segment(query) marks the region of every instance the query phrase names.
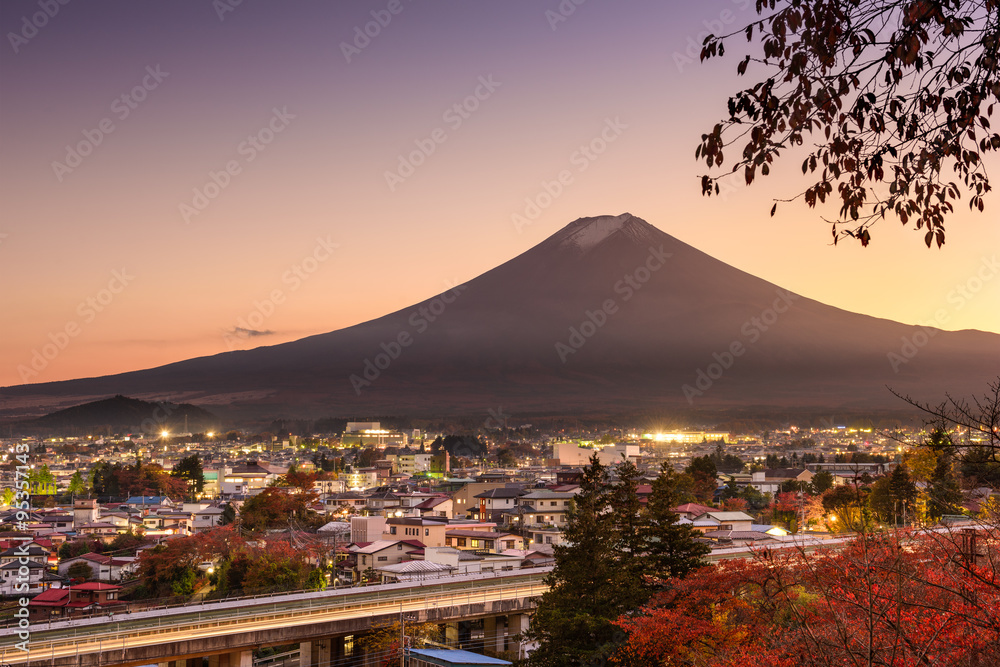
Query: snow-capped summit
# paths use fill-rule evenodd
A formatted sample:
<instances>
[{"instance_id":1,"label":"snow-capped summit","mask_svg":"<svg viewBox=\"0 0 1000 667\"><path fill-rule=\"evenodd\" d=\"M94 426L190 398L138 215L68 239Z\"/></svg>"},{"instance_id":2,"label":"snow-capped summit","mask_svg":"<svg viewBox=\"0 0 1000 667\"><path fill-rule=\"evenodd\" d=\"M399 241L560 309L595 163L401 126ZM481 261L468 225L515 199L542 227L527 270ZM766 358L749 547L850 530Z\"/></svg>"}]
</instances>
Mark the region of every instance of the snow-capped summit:
<instances>
[{"instance_id":1,"label":"snow-capped summit","mask_svg":"<svg viewBox=\"0 0 1000 667\"><path fill-rule=\"evenodd\" d=\"M628 213L624 213L617 216L602 216L577 219L558 232L553 238L562 247L573 247L581 251L586 252L599 245L611 237L617 235L623 235L641 243L645 243L653 237L652 228L647 222Z\"/></svg>"}]
</instances>

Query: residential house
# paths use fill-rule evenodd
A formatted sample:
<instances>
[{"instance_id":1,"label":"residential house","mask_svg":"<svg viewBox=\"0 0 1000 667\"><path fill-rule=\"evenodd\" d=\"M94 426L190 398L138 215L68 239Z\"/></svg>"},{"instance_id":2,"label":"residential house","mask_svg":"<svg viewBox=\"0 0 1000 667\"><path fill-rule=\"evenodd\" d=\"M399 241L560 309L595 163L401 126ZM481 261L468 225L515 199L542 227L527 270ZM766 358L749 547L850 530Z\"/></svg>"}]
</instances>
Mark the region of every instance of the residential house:
<instances>
[{"instance_id":1,"label":"residential house","mask_svg":"<svg viewBox=\"0 0 1000 667\"><path fill-rule=\"evenodd\" d=\"M258 463L243 465L226 468L223 475L220 487L222 496L243 495L247 496L257 494L266 487L268 483L278 478L278 474Z\"/></svg>"},{"instance_id":2,"label":"residential house","mask_svg":"<svg viewBox=\"0 0 1000 667\"><path fill-rule=\"evenodd\" d=\"M786 482L798 482L807 483L811 482L814 473L806 468L796 469L784 468L786 469L774 469L752 472L750 486L763 493L777 494Z\"/></svg>"},{"instance_id":3,"label":"residential house","mask_svg":"<svg viewBox=\"0 0 1000 667\"><path fill-rule=\"evenodd\" d=\"M549 545L554 546L563 543L564 537L562 529L549 525L542 525L536 524L535 527L525 529L524 532L529 544L534 546L543 545Z\"/></svg>"},{"instance_id":4,"label":"residential house","mask_svg":"<svg viewBox=\"0 0 1000 667\"><path fill-rule=\"evenodd\" d=\"M138 510L145 514L150 511L154 511L162 506L169 507L173 507L175 503L165 496L134 496L128 498L123 504L129 508Z\"/></svg>"},{"instance_id":5,"label":"residential house","mask_svg":"<svg viewBox=\"0 0 1000 667\"><path fill-rule=\"evenodd\" d=\"M59 512L45 512L40 517L40 521L48 526L48 531L61 532L70 532L74 530L74 514Z\"/></svg>"},{"instance_id":6,"label":"residential house","mask_svg":"<svg viewBox=\"0 0 1000 667\"><path fill-rule=\"evenodd\" d=\"M51 588L35 596L28 605L30 621L39 621L83 615L106 611L112 612L122 604L118 599L120 586L96 582L88 582L64 588Z\"/></svg>"},{"instance_id":7,"label":"residential house","mask_svg":"<svg viewBox=\"0 0 1000 667\"><path fill-rule=\"evenodd\" d=\"M78 562L85 562L92 570L92 578L102 581L121 581L125 575L132 573L137 566L137 558L116 558L91 552L79 556L61 561L58 566L58 573L63 576L67 576L71 567Z\"/></svg>"},{"instance_id":8,"label":"residential house","mask_svg":"<svg viewBox=\"0 0 1000 667\"><path fill-rule=\"evenodd\" d=\"M494 488L475 495L475 499L478 500L478 508L474 508L470 513L470 518L480 520L495 521L502 520L504 514L508 513L516 506L518 497L525 491L519 487L512 487Z\"/></svg>"},{"instance_id":9,"label":"residential house","mask_svg":"<svg viewBox=\"0 0 1000 667\"><path fill-rule=\"evenodd\" d=\"M453 516L459 516L466 517L471 510L478 510L480 505L480 500L475 496L488 490L507 487L505 482L476 482L469 480L459 479L451 483L461 485L452 493L453 505Z\"/></svg>"},{"instance_id":10,"label":"residential house","mask_svg":"<svg viewBox=\"0 0 1000 667\"><path fill-rule=\"evenodd\" d=\"M37 543L38 542L31 541L6 549L0 553L0 565L5 565L13 562L20 563L24 563L24 559L47 566L49 561L50 551Z\"/></svg>"},{"instance_id":11,"label":"residential house","mask_svg":"<svg viewBox=\"0 0 1000 667\"><path fill-rule=\"evenodd\" d=\"M432 516L451 519L454 515L454 500L447 496L437 496L428 498L414 507L423 517Z\"/></svg>"},{"instance_id":12,"label":"residential house","mask_svg":"<svg viewBox=\"0 0 1000 667\"><path fill-rule=\"evenodd\" d=\"M327 494L338 494L346 491L347 486L345 480L337 478L339 479L318 479L314 481L313 488L322 495Z\"/></svg>"},{"instance_id":13,"label":"residential house","mask_svg":"<svg viewBox=\"0 0 1000 667\"><path fill-rule=\"evenodd\" d=\"M192 525L194 532L200 532L208 530L221 524L222 517L224 510L218 507L207 507L194 513Z\"/></svg>"},{"instance_id":14,"label":"residential house","mask_svg":"<svg viewBox=\"0 0 1000 667\"><path fill-rule=\"evenodd\" d=\"M388 516L388 512L394 511L400 507L399 497L394 493L387 491L379 491L368 495L367 502L367 510L373 513L382 513Z\"/></svg>"},{"instance_id":15,"label":"residential house","mask_svg":"<svg viewBox=\"0 0 1000 667\"><path fill-rule=\"evenodd\" d=\"M97 522L99 517L99 507L96 499L76 499L74 502L73 515L74 513L74 525L78 525Z\"/></svg>"},{"instance_id":16,"label":"residential house","mask_svg":"<svg viewBox=\"0 0 1000 667\"><path fill-rule=\"evenodd\" d=\"M431 562L449 566L455 575L475 574L518 570L522 568L523 560L521 552L515 550L503 553L480 553L452 547L446 547L432 548L425 549L422 557L425 562Z\"/></svg>"},{"instance_id":17,"label":"residential house","mask_svg":"<svg viewBox=\"0 0 1000 667\"><path fill-rule=\"evenodd\" d=\"M753 517L744 512L722 512L713 510L698 517L691 524L694 529L706 533L721 531L753 532Z\"/></svg>"},{"instance_id":18,"label":"residential house","mask_svg":"<svg viewBox=\"0 0 1000 667\"><path fill-rule=\"evenodd\" d=\"M91 525L100 523L113 525L119 532L127 532L133 524L132 519L132 515L123 511L102 511L98 520L79 524L77 529L79 533L79 526ZM141 523L141 519L138 523Z\"/></svg>"},{"instance_id":19,"label":"residential house","mask_svg":"<svg viewBox=\"0 0 1000 667\"><path fill-rule=\"evenodd\" d=\"M462 550L496 552L512 549L523 549L523 538L517 535L501 532L458 529L447 529L445 545Z\"/></svg>"},{"instance_id":20,"label":"residential house","mask_svg":"<svg viewBox=\"0 0 1000 667\"><path fill-rule=\"evenodd\" d=\"M367 495L352 491L348 491L343 493L329 494L323 501L328 513L334 513L345 510L352 512L363 510L367 504Z\"/></svg>"},{"instance_id":21,"label":"residential house","mask_svg":"<svg viewBox=\"0 0 1000 667\"><path fill-rule=\"evenodd\" d=\"M382 583L405 582L416 582L450 576L456 571L451 565L423 560L410 560L388 565L379 566L374 569L380 574Z\"/></svg>"},{"instance_id":22,"label":"residential house","mask_svg":"<svg viewBox=\"0 0 1000 667\"><path fill-rule=\"evenodd\" d=\"M98 522L88 523L77 525L77 534L96 537L106 541L108 541L121 532L125 532L126 529L112 523L100 521Z\"/></svg>"},{"instance_id":23,"label":"residential house","mask_svg":"<svg viewBox=\"0 0 1000 667\"><path fill-rule=\"evenodd\" d=\"M568 520L568 513L576 492L557 492L546 489L535 489L520 496L517 501L517 505L507 516L509 523L522 525L527 528L540 528L546 526L553 526L560 529L564 528Z\"/></svg>"},{"instance_id":24,"label":"residential house","mask_svg":"<svg viewBox=\"0 0 1000 667\"><path fill-rule=\"evenodd\" d=\"M54 586L61 586L65 579L51 572L46 565L33 560L23 563L12 561L0 565L0 596L7 597L36 595ZM26 576L22 568L27 568Z\"/></svg>"},{"instance_id":25,"label":"residential house","mask_svg":"<svg viewBox=\"0 0 1000 667\"><path fill-rule=\"evenodd\" d=\"M416 517L391 517L386 520L386 524L382 536L383 540L416 539L422 542L425 546L438 547L445 546L447 526L446 522Z\"/></svg>"},{"instance_id":26,"label":"residential house","mask_svg":"<svg viewBox=\"0 0 1000 667\"><path fill-rule=\"evenodd\" d=\"M350 547L350 550L356 555L355 574L359 579L367 568L375 568L410 560L414 552L423 550L424 545L416 540L379 540L369 544Z\"/></svg>"},{"instance_id":27,"label":"residential house","mask_svg":"<svg viewBox=\"0 0 1000 667\"><path fill-rule=\"evenodd\" d=\"M693 520L715 509L711 507L695 503L686 503L679 506L672 508L674 512L678 514L680 518L684 519Z\"/></svg>"}]
</instances>

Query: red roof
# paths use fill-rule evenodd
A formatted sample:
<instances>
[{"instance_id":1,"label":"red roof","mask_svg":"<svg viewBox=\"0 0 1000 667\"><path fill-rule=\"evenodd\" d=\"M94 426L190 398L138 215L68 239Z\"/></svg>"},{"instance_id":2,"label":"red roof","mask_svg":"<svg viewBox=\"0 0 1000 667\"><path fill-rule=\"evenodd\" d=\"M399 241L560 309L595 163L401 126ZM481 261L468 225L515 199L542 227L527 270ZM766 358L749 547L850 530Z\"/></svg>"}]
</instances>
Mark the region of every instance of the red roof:
<instances>
[{"instance_id":1,"label":"red roof","mask_svg":"<svg viewBox=\"0 0 1000 667\"><path fill-rule=\"evenodd\" d=\"M95 591L118 590L122 587L110 584L98 582L88 582L71 586L71 590L88 590Z\"/></svg>"},{"instance_id":2,"label":"red roof","mask_svg":"<svg viewBox=\"0 0 1000 667\"><path fill-rule=\"evenodd\" d=\"M400 540L400 542L419 549L425 549L425 544L418 540L407 539L409 540Z\"/></svg>"},{"instance_id":3,"label":"red roof","mask_svg":"<svg viewBox=\"0 0 1000 667\"><path fill-rule=\"evenodd\" d=\"M445 496L441 496L427 499L415 506L418 509L430 509L447 501L452 500Z\"/></svg>"},{"instance_id":4,"label":"red roof","mask_svg":"<svg viewBox=\"0 0 1000 667\"><path fill-rule=\"evenodd\" d=\"M69 598L69 590L60 588L50 588L35 596L30 602L30 606L64 606Z\"/></svg>"},{"instance_id":5,"label":"red roof","mask_svg":"<svg viewBox=\"0 0 1000 667\"><path fill-rule=\"evenodd\" d=\"M67 559L67 561L76 559L77 558L86 560L102 564L108 564L113 558L94 552L88 552L71 559Z\"/></svg>"},{"instance_id":6,"label":"red roof","mask_svg":"<svg viewBox=\"0 0 1000 667\"><path fill-rule=\"evenodd\" d=\"M673 508L673 511L677 513L689 513L698 516L705 513L718 510L714 508L695 503L687 503Z\"/></svg>"}]
</instances>

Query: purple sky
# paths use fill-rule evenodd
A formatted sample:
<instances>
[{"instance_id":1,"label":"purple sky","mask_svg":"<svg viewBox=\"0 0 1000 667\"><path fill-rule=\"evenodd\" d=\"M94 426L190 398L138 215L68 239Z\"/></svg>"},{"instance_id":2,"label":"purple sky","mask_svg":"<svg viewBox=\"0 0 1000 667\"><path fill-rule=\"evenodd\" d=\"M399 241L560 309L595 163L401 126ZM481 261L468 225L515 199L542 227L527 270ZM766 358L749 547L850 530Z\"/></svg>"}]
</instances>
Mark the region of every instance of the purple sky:
<instances>
[{"instance_id":1,"label":"purple sky","mask_svg":"<svg viewBox=\"0 0 1000 667\"><path fill-rule=\"evenodd\" d=\"M753 16L752 1L676 2L588 0L563 17L559 1L457 2L319 2L246 0L222 13L234 0L165 2L6 0L0 6L0 202L0 273L4 284L0 333L0 386L126 371L231 349L282 342L355 324L416 302L484 272L534 245L577 217L630 212L730 264L810 297L853 311L948 329L975 328L1000 332L1000 281L993 261L1000 242L995 213L955 215L944 251L927 251L920 235L892 222L876 227L872 247L831 246L828 226L803 205L785 205L769 219L770 200L797 192L794 159L749 190L736 186L724 199L701 198L694 152L700 134L722 116L727 92L736 87L736 57L699 66L696 46L709 28L734 27ZM570 179L560 188L551 184L565 170Z\"/></svg>"}]
</instances>

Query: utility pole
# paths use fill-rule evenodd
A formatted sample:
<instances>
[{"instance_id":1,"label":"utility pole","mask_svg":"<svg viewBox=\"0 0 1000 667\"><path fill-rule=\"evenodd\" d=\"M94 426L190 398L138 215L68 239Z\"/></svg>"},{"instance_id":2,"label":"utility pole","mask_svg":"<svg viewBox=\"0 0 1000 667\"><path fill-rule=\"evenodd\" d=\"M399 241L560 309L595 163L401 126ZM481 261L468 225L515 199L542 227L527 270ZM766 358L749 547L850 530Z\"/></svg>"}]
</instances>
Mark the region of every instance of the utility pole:
<instances>
[{"instance_id":1,"label":"utility pole","mask_svg":"<svg viewBox=\"0 0 1000 667\"><path fill-rule=\"evenodd\" d=\"M803 498L803 493L802 484L800 481L798 492L798 500L800 515L799 533L804 532L805 528L805 510Z\"/></svg>"},{"instance_id":2,"label":"utility pole","mask_svg":"<svg viewBox=\"0 0 1000 667\"><path fill-rule=\"evenodd\" d=\"M400 602L400 644L399 648L400 654L400 667L405 667L405 624L402 606L402 602Z\"/></svg>"}]
</instances>

